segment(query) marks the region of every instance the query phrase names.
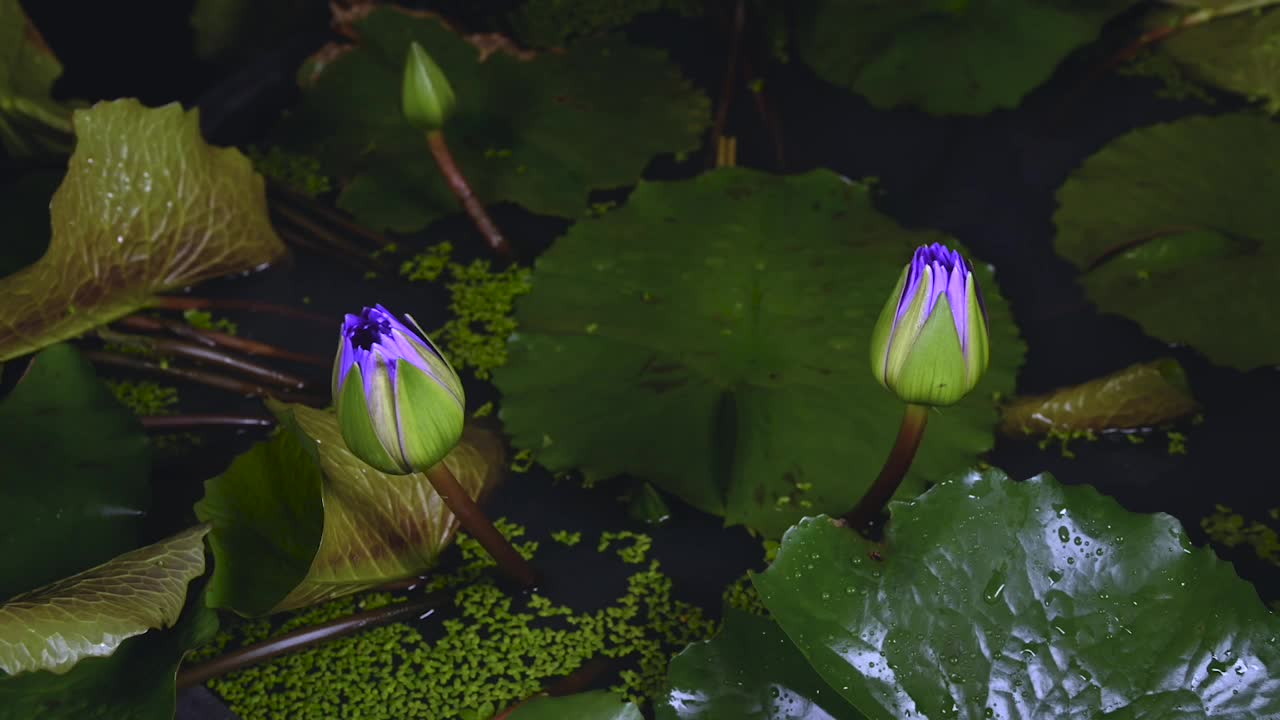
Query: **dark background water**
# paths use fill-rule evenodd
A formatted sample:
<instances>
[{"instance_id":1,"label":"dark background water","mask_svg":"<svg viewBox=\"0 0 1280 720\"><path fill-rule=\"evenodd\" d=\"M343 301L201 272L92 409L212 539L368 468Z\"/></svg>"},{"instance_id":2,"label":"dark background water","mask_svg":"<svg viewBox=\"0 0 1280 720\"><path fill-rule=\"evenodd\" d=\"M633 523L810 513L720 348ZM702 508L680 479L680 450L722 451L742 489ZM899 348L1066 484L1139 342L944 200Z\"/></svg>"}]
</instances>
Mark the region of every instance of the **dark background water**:
<instances>
[{"instance_id":1,"label":"dark background water","mask_svg":"<svg viewBox=\"0 0 1280 720\"><path fill-rule=\"evenodd\" d=\"M1253 515L1280 504L1274 445L1277 441L1280 373L1271 367L1244 374L1212 365L1191 348L1166 346L1126 319L1098 314L1085 300L1072 268L1052 251L1054 194L1070 172L1105 143L1135 128L1194 114L1215 114L1240 108L1239 101L1223 96L1211 105L1160 99L1156 81L1095 72L1102 59L1133 36L1133 17L1122 17L1109 26L1097 46L1078 52L1016 109L977 118L939 118L912 111L875 111L861 98L817 79L799 62L769 65L763 73L784 130L788 172L827 167L853 178L876 176L883 192L879 206L907 227L940 229L957 237L979 260L993 264L1029 349L1017 382L1019 393L1035 393L1093 378L1137 362L1171 354L1182 362L1204 411L1204 423L1188 429L1188 455L1172 457L1158 437L1142 445L1108 441L1073 443L1074 459L1030 441L1001 439L986 459L1016 478L1049 471L1065 483L1090 483L1134 511L1165 511L1179 518L1197 543L1207 542L1198 523L1219 502ZM274 49L235 67L215 67L196 60L187 21L190 2L92 3L46 0L25 5L66 68L58 93L92 100L132 96L154 105L176 100L201 109L209 139L226 144L257 141L296 94L291 78L299 60L328 37L323 27L304 28ZM364 281L340 263L300 253L285 267L200 288L200 294L250 297L295 305L309 296L309 310L335 317L367 302L412 298L416 306L443 306L443 291L396 282ZM760 561L760 546L739 529L723 531L719 520L674 505L673 521L654 532L655 551L681 597L715 610L724 585ZM587 534L632 526L611 485L588 491L536 471L508 482L494 504L494 514L511 516L536 533L563 528L567 516ZM654 17L642 20L631 31L637 41L667 48L692 80L715 99L722 83L728 42L713 22ZM157 532L200 496L202 480L217 473L260 433L210 432L195 453L157 467ZM551 596L583 608L617 595L624 578L600 576L597 568L564 565L548 555L545 570ZM232 313L244 334L320 355L332 353L333 330ZM740 90L727 128L739 138L739 164L775 170L771 145L745 93ZM548 244L568 225L500 206L495 217L525 253ZM1280 598L1280 571L1244 550L1217 549L1266 599ZM434 3L474 30L510 2ZM254 409L255 403L184 389L184 410ZM201 693L184 693L180 718L230 718L218 701ZM452 218L428 230L427 236L457 237L472 232L463 218ZM658 159L651 170L654 177L678 177L701 168ZM474 406L496 397L490 386L468 380L469 400ZM444 315L422 319L428 328L443 321ZM1280 328L1242 328L1242 332L1280 332Z\"/></svg>"}]
</instances>

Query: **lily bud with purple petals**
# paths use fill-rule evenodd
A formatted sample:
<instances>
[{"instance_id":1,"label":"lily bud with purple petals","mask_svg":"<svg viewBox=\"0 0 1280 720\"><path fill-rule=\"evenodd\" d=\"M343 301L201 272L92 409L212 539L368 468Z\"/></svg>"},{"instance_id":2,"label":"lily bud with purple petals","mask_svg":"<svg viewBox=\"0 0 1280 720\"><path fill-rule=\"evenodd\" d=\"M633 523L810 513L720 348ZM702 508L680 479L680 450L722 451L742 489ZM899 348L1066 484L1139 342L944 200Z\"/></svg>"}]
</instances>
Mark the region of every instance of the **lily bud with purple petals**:
<instances>
[{"instance_id":1,"label":"lily bud with purple petals","mask_svg":"<svg viewBox=\"0 0 1280 720\"><path fill-rule=\"evenodd\" d=\"M985 372L989 362L988 321L984 304L972 270L960 254L938 243L917 248L885 306L873 331L871 346L871 366L876 379L906 403L925 405L949 405L958 401L972 390Z\"/></svg>"},{"instance_id":2,"label":"lily bud with purple petals","mask_svg":"<svg viewBox=\"0 0 1280 720\"><path fill-rule=\"evenodd\" d=\"M359 315L346 315L341 330L340 344L334 368L332 390L342 436L351 452L366 463L386 473L397 474L425 471L443 459L461 439L465 417L465 397L460 379L441 353L420 329L408 327L380 305L363 309Z\"/></svg>"}]
</instances>

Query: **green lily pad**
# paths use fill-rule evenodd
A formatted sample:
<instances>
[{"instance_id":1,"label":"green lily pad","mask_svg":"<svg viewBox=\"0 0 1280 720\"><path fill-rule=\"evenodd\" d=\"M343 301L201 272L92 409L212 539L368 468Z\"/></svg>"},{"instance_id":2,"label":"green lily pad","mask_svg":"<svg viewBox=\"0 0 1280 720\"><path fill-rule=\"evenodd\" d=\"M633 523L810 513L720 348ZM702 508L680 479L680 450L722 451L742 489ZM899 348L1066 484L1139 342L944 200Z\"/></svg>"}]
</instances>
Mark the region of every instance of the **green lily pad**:
<instances>
[{"instance_id":1,"label":"green lily pad","mask_svg":"<svg viewBox=\"0 0 1280 720\"><path fill-rule=\"evenodd\" d=\"M1058 191L1056 249L1083 272L1081 281L1088 296L1101 310L1126 316L1141 324L1146 332L1166 342L1191 344L1215 362L1241 369L1280 364L1280 334L1261 330L1280 326L1280 287L1271 280L1280 273L1280 205L1272 201L1280 187L1280 173L1274 159L1280 156L1280 126L1263 117L1242 114L1213 117L1196 117L1136 130L1112 142L1085 162Z\"/></svg>"},{"instance_id":2,"label":"green lily pad","mask_svg":"<svg viewBox=\"0 0 1280 720\"><path fill-rule=\"evenodd\" d=\"M885 2L881 0L807 0L797 4L796 33L793 46L800 57L828 82L860 92L878 109L907 105L938 114L981 114L1017 105L1028 92L1045 81L1070 52L1094 40L1105 22L1134 4L1136 0L1084 0L1076 3L1057 0L953 0L921 2Z\"/></svg>"},{"instance_id":3,"label":"green lily pad","mask_svg":"<svg viewBox=\"0 0 1280 720\"><path fill-rule=\"evenodd\" d=\"M18 0L0 0L0 146L12 157L23 157L46 152L55 153L68 151L71 120L69 109L51 98L52 86L62 72L62 67L25 14Z\"/></svg>"},{"instance_id":4,"label":"green lily pad","mask_svg":"<svg viewBox=\"0 0 1280 720\"><path fill-rule=\"evenodd\" d=\"M210 541L217 563L207 591L210 605L253 616L304 606L427 572L452 539L459 524L422 473L397 476L383 474L354 457L346 448L332 412L283 403L271 403L283 427L274 437L236 458L225 473L206 482L206 496L196 506L197 517L213 525ZM461 443L443 460L474 498L496 481L497 469L502 466L500 445L490 433L468 428Z\"/></svg>"},{"instance_id":5,"label":"green lily pad","mask_svg":"<svg viewBox=\"0 0 1280 720\"><path fill-rule=\"evenodd\" d=\"M337 203L370 227L408 232L460 209L427 148L425 136L403 120L400 107L403 64L410 41L418 41L446 73L457 95L457 112L444 131L454 158L478 197L485 203L512 201L540 214L574 217L585 215L589 190L632 184L655 154L696 149L709 119L708 100L690 86L661 52L629 46L618 38L587 39L565 53L547 53L524 59L502 47L488 55L445 27L437 18L381 7L356 24L361 44L324 65L296 111L276 134L282 144L318 155L329 174L349 179Z\"/></svg>"},{"instance_id":6,"label":"green lily pad","mask_svg":"<svg viewBox=\"0 0 1280 720\"><path fill-rule=\"evenodd\" d=\"M520 706L509 715L509 720L562 720L566 718L577 720L642 720L643 716L634 703L623 703L616 693L606 691L595 691L568 696L536 698Z\"/></svg>"},{"instance_id":7,"label":"green lily pad","mask_svg":"<svg viewBox=\"0 0 1280 720\"><path fill-rule=\"evenodd\" d=\"M666 697L658 698L656 710L657 720L718 720L724 718L743 720L863 720L863 716L825 683L809 665L805 658L772 619L727 608L722 630L714 639L692 645L672 660L669 670L670 691Z\"/></svg>"},{"instance_id":8,"label":"green lily pad","mask_svg":"<svg viewBox=\"0 0 1280 720\"><path fill-rule=\"evenodd\" d=\"M92 366L69 344L51 346L35 357L26 375L0 403L0 466L4 481L0 486L0 506L5 514L0 535L0 557L6 558L0 578L0 601L83 570L137 547L142 540L142 520L150 504L150 454L147 436L134 416L118 402L95 375Z\"/></svg>"},{"instance_id":9,"label":"green lily pad","mask_svg":"<svg viewBox=\"0 0 1280 720\"><path fill-rule=\"evenodd\" d=\"M1280 9L1269 9L1265 11L1239 12L1175 32L1159 44L1158 49L1173 58L1193 79L1260 101L1270 113L1280 112ZM1173 22L1172 12L1156 13L1151 24Z\"/></svg>"},{"instance_id":10,"label":"green lily pad","mask_svg":"<svg viewBox=\"0 0 1280 720\"><path fill-rule=\"evenodd\" d=\"M754 581L774 618L827 683L870 718L931 717L1010 718L1256 718L1280 716L1280 621L1260 601L1254 589L1208 549L1194 549L1176 520L1164 514L1134 515L1088 486L1064 487L1045 475L1017 483L995 470L965 474L938 485L911 503L893 503L884 545L871 543L827 517L807 518L787 533L774 564Z\"/></svg>"},{"instance_id":11,"label":"green lily pad","mask_svg":"<svg viewBox=\"0 0 1280 720\"><path fill-rule=\"evenodd\" d=\"M613 0L603 3L598 0L530 0L511 13L510 21L522 41L534 47L553 47L565 45L572 39L614 30L622 27L640 15L662 11L677 12L685 16L694 16L706 12L706 4L698 0Z\"/></svg>"},{"instance_id":12,"label":"green lily pad","mask_svg":"<svg viewBox=\"0 0 1280 720\"><path fill-rule=\"evenodd\" d=\"M186 607L174 628L153 630L127 640L109 657L90 657L82 660L64 674L40 671L0 679L0 720L172 720L176 707L176 675L179 663L187 651L210 641L218 628L217 614L205 605L199 594L189 592Z\"/></svg>"},{"instance_id":13,"label":"green lily pad","mask_svg":"<svg viewBox=\"0 0 1280 720\"><path fill-rule=\"evenodd\" d=\"M201 139L196 111L184 112L177 103L151 110L133 99L101 103L73 114L77 140L66 176L51 202L52 235L48 252L36 263L0 280L0 362L69 338L141 308L158 292L184 287L209 278L256 268L280 257L285 249L269 223L262 180L237 149L211 147Z\"/></svg>"},{"instance_id":14,"label":"green lily pad","mask_svg":"<svg viewBox=\"0 0 1280 720\"><path fill-rule=\"evenodd\" d=\"M157 543L131 551L96 567L13 598L0 606L0 670L10 676L43 669L62 675L84 658L110 656L124 640L154 629L174 626L184 606L189 582L204 573L205 564L203 539L209 528L200 525Z\"/></svg>"},{"instance_id":15,"label":"green lily pad","mask_svg":"<svg viewBox=\"0 0 1280 720\"><path fill-rule=\"evenodd\" d=\"M916 245L946 239L937 234L904 230L873 209L870 190L824 170L784 178L744 169L722 169L688 181L640 184L624 207L595 220L579 222L537 261L532 292L518 300L509 363L495 372L505 426L518 447L536 449L538 461L557 472L578 468L591 480L627 473L645 479L700 508L777 536L802 515L822 511L842 513L851 508L873 480L893 443L904 405L875 382L869 364L871 329ZM960 404L937 411L902 492L909 495L991 446L996 416L991 394L1011 392L1024 347L988 267L976 267L991 316L991 369L976 390Z\"/></svg>"}]
</instances>

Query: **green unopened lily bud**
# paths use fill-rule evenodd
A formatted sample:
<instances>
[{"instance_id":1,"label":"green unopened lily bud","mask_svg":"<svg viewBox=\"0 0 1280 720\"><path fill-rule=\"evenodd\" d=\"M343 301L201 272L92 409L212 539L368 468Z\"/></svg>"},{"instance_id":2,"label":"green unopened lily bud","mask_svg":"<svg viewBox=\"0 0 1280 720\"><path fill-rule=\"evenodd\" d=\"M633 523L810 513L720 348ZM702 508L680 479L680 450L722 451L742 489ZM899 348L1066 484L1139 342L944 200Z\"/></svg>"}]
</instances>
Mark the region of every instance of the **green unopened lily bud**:
<instances>
[{"instance_id":1,"label":"green unopened lily bud","mask_svg":"<svg viewBox=\"0 0 1280 720\"><path fill-rule=\"evenodd\" d=\"M960 400L974 388L986 370L989 360L988 321L984 304L973 273L959 253L936 243L917 249L911 261L904 270L873 331L871 346L871 366L877 380L907 403L923 405L950 405Z\"/></svg>"},{"instance_id":2,"label":"green unopened lily bud","mask_svg":"<svg viewBox=\"0 0 1280 720\"><path fill-rule=\"evenodd\" d=\"M443 71L417 41L411 44L406 58L402 90L402 112L407 121L416 128L431 131L442 129L452 115L456 105L455 95Z\"/></svg>"},{"instance_id":3,"label":"green unopened lily bud","mask_svg":"<svg viewBox=\"0 0 1280 720\"><path fill-rule=\"evenodd\" d=\"M465 398L460 379L447 361L421 330L411 329L378 304L344 320L333 376L333 395L343 439L352 453L369 465L392 475L426 470L441 461L460 441L465 420Z\"/></svg>"}]
</instances>

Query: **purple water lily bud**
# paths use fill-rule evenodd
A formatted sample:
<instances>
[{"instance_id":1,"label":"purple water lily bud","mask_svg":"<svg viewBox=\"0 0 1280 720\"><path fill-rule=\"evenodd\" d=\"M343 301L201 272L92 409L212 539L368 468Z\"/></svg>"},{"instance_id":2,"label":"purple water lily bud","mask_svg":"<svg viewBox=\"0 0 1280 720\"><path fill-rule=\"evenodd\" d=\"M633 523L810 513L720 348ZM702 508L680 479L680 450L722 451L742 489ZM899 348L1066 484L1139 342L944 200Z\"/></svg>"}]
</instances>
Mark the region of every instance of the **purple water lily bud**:
<instances>
[{"instance_id":1,"label":"purple water lily bud","mask_svg":"<svg viewBox=\"0 0 1280 720\"><path fill-rule=\"evenodd\" d=\"M412 329L380 305L364 308L359 315L345 315L332 380L333 396L343 438L354 455L382 472L401 474L426 470L443 459L460 440L465 419L465 398L460 379L438 349L415 324Z\"/></svg>"},{"instance_id":2,"label":"purple water lily bud","mask_svg":"<svg viewBox=\"0 0 1280 720\"><path fill-rule=\"evenodd\" d=\"M877 380L907 403L926 405L949 405L958 401L971 391L985 372L989 361L989 328L985 307L972 270L960 254L938 243L917 248L885 306L873 331L871 346L871 366Z\"/></svg>"}]
</instances>

